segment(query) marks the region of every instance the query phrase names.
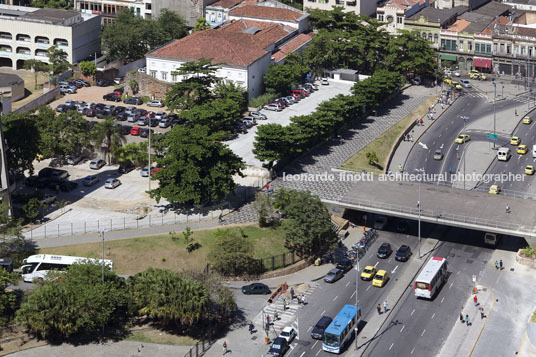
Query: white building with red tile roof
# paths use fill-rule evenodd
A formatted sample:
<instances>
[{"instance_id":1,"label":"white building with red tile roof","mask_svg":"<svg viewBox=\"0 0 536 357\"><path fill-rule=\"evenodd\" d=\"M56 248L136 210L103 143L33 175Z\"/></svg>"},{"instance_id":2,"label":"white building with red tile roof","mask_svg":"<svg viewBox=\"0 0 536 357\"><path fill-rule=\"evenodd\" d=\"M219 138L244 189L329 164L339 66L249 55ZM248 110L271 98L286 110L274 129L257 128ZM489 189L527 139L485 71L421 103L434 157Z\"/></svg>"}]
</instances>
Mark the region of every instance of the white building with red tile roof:
<instances>
[{"instance_id":1,"label":"white building with red tile roof","mask_svg":"<svg viewBox=\"0 0 536 357\"><path fill-rule=\"evenodd\" d=\"M313 9L326 10L332 10L333 6L343 7L343 11L348 12L353 12L359 15L373 16L379 3L381 3L381 0L353 0L349 1L339 0L304 0L304 9L309 10L307 9L315 10Z\"/></svg>"},{"instance_id":2,"label":"white building with red tile roof","mask_svg":"<svg viewBox=\"0 0 536 357\"><path fill-rule=\"evenodd\" d=\"M308 23L309 19L309 14L284 4L274 1L269 0L269 1L254 3L244 3L232 9L229 13L229 20L235 20L246 19L267 22L277 23L297 29L299 33L308 31L309 27Z\"/></svg>"}]
</instances>

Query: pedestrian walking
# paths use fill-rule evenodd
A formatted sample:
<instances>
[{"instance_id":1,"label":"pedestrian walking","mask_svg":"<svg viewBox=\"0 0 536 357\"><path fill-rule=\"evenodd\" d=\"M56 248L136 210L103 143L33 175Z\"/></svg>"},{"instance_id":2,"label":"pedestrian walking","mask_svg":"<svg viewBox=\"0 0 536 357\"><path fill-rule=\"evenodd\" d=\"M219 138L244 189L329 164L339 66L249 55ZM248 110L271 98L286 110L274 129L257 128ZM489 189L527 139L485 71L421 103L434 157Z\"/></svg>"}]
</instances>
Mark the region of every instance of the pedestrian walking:
<instances>
[{"instance_id":1,"label":"pedestrian walking","mask_svg":"<svg viewBox=\"0 0 536 357\"><path fill-rule=\"evenodd\" d=\"M378 303L377 308L378 314L381 315L381 305L379 304Z\"/></svg>"},{"instance_id":2,"label":"pedestrian walking","mask_svg":"<svg viewBox=\"0 0 536 357\"><path fill-rule=\"evenodd\" d=\"M388 306L387 301L385 301L383 302L384 312L386 313L388 309Z\"/></svg>"},{"instance_id":3,"label":"pedestrian walking","mask_svg":"<svg viewBox=\"0 0 536 357\"><path fill-rule=\"evenodd\" d=\"M253 334L254 330L254 325L252 321L249 325L249 330L250 334Z\"/></svg>"},{"instance_id":4,"label":"pedestrian walking","mask_svg":"<svg viewBox=\"0 0 536 357\"><path fill-rule=\"evenodd\" d=\"M464 317L462 312L460 312L460 322L463 323L464 323Z\"/></svg>"},{"instance_id":5,"label":"pedestrian walking","mask_svg":"<svg viewBox=\"0 0 536 357\"><path fill-rule=\"evenodd\" d=\"M503 270L503 262L501 259L499 262L500 270Z\"/></svg>"},{"instance_id":6,"label":"pedestrian walking","mask_svg":"<svg viewBox=\"0 0 536 357\"><path fill-rule=\"evenodd\" d=\"M515 116L518 116L518 113L516 108L515 111Z\"/></svg>"},{"instance_id":7,"label":"pedestrian walking","mask_svg":"<svg viewBox=\"0 0 536 357\"><path fill-rule=\"evenodd\" d=\"M507 203L506 208L506 213L510 213L511 212L510 207Z\"/></svg>"},{"instance_id":8,"label":"pedestrian walking","mask_svg":"<svg viewBox=\"0 0 536 357\"><path fill-rule=\"evenodd\" d=\"M366 227L367 226L363 225L363 233L367 232L366 231ZM365 219L366 221L366 218Z\"/></svg>"},{"instance_id":9,"label":"pedestrian walking","mask_svg":"<svg viewBox=\"0 0 536 357\"><path fill-rule=\"evenodd\" d=\"M469 318L467 314L466 313L465 319L466 325L469 326Z\"/></svg>"},{"instance_id":10,"label":"pedestrian walking","mask_svg":"<svg viewBox=\"0 0 536 357\"><path fill-rule=\"evenodd\" d=\"M434 120L434 116L433 112L430 116L430 119L433 120Z\"/></svg>"},{"instance_id":11,"label":"pedestrian walking","mask_svg":"<svg viewBox=\"0 0 536 357\"><path fill-rule=\"evenodd\" d=\"M223 346L223 355L225 355L228 351L228 346L226 342L227 341L224 341Z\"/></svg>"},{"instance_id":12,"label":"pedestrian walking","mask_svg":"<svg viewBox=\"0 0 536 357\"><path fill-rule=\"evenodd\" d=\"M495 262L495 266L498 271L499 268L499 264L497 260Z\"/></svg>"},{"instance_id":13,"label":"pedestrian walking","mask_svg":"<svg viewBox=\"0 0 536 357\"><path fill-rule=\"evenodd\" d=\"M420 121L418 118L416 121L416 125L419 126L420 125Z\"/></svg>"},{"instance_id":14,"label":"pedestrian walking","mask_svg":"<svg viewBox=\"0 0 536 357\"><path fill-rule=\"evenodd\" d=\"M294 299L295 295L294 294L294 289L291 287L290 291L291 299Z\"/></svg>"},{"instance_id":15,"label":"pedestrian walking","mask_svg":"<svg viewBox=\"0 0 536 357\"><path fill-rule=\"evenodd\" d=\"M424 123L422 119L420 119L420 125L423 126L423 122Z\"/></svg>"},{"instance_id":16,"label":"pedestrian walking","mask_svg":"<svg viewBox=\"0 0 536 357\"><path fill-rule=\"evenodd\" d=\"M474 300L474 305L477 306L478 306L478 299L476 295L474 295L473 302Z\"/></svg>"},{"instance_id":17,"label":"pedestrian walking","mask_svg":"<svg viewBox=\"0 0 536 357\"><path fill-rule=\"evenodd\" d=\"M283 308L285 312L286 309L286 299L283 299Z\"/></svg>"},{"instance_id":18,"label":"pedestrian walking","mask_svg":"<svg viewBox=\"0 0 536 357\"><path fill-rule=\"evenodd\" d=\"M484 308L481 307L480 310L481 319L485 318L484 317Z\"/></svg>"},{"instance_id":19,"label":"pedestrian walking","mask_svg":"<svg viewBox=\"0 0 536 357\"><path fill-rule=\"evenodd\" d=\"M223 217L221 212L218 218L219 222L221 223L223 221Z\"/></svg>"},{"instance_id":20,"label":"pedestrian walking","mask_svg":"<svg viewBox=\"0 0 536 357\"><path fill-rule=\"evenodd\" d=\"M403 171L403 167L402 164L399 164L398 167L400 173L404 172Z\"/></svg>"}]
</instances>

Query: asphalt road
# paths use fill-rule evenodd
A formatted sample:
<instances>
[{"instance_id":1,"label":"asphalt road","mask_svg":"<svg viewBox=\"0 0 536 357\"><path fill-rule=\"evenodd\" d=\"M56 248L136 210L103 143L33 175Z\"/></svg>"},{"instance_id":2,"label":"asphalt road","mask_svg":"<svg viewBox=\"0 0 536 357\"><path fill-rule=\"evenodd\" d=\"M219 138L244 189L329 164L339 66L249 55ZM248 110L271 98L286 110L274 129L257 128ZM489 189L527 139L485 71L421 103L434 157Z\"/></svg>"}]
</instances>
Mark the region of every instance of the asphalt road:
<instances>
[{"instance_id":1,"label":"asphalt road","mask_svg":"<svg viewBox=\"0 0 536 357\"><path fill-rule=\"evenodd\" d=\"M297 312L299 331L299 337L293 345L293 349L287 355L291 357L312 356L333 356L323 351L321 341L312 339L310 333L312 328L323 315L334 317L345 304L355 304L356 282L355 268L346 273L344 277L333 284L329 284L322 281L320 287L316 289L315 294L310 296L307 306ZM372 287L371 282L359 279L358 296L358 304L362 312L362 318L366 321L368 314L377 314L376 309L377 304L382 304L389 292L397 282L398 278L405 272L405 263L395 261L394 254L401 244L409 244L415 254L409 259L414 259L418 241L415 235L402 234L385 231L379 231L378 237L366 254L360 261L361 270L367 265L374 265L379 269L384 269L388 271L390 279L383 288ZM380 259L376 257L377 250L382 242L389 242L393 249L393 254L387 259ZM409 233L416 234L416 225L412 224ZM394 226L394 220L391 225Z\"/></svg>"},{"instance_id":2,"label":"asphalt road","mask_svg":"<svg viewBox=\"0 0 536 357\"><path fill-rule=\"evenodd\" d=\"M463 306L472 292L472 275L480 276L494 251L483 247L483 232L462 230L455 228L451 228L445 232L443 239L447 239L439 244L432 256L439 256L447 258L449 278L433 300L417 299L411 287L406 290L399 303L374 340L368 345L363 356L433 356L438 354L441 346L448 336L450 331L459 321L459 315L462 310L472 308L472 306Z\"/></svg>"}]
</instances>

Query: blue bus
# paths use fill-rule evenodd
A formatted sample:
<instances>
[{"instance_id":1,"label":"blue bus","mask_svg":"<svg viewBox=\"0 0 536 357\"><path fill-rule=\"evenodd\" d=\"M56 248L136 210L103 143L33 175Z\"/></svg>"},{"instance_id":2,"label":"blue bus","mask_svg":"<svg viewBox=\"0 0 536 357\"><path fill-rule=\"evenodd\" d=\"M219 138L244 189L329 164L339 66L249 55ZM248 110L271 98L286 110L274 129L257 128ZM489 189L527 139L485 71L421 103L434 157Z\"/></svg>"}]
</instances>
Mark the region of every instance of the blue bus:
<instances>
[{"instance_id":1,"label":"blue bus","mask_svg":"<svg viewBox=\"0 0 536 357\"><path fill-rule=\"evenodd\" d=\"M322 346L323 350L329 352L339 354L343 351L355 336L355 330L361 316L361 309L358 307L356 312L356 306L352 305L344 305L340 312L335 317L331 323L325 331Z\"/></svg>"}]
</instances>

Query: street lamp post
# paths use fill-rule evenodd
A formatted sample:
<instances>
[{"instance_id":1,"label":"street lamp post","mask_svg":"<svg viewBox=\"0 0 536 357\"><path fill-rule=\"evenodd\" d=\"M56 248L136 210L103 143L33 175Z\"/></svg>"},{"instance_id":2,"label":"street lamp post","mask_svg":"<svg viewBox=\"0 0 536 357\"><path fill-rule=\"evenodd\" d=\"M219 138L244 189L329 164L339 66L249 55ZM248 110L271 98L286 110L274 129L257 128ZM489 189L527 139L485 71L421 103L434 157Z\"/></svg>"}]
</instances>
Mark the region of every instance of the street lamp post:
<instances>
[{"instance_id":1,"label":"street lamp post","mask_svg":"<svg viewBox=\"0 0 536 357\"><path fill-rule=\"evenodd\" d=\"M465 150L466 146L464 141L463 153L462 151L463 159L463 188L465 191L466 187L466 167ZM463 119L464 123L463 131L465 135L466 121L468 119L470 119L466 116L460 116L461 119Z\"/></svg>"},{"instance_id":2,"label":"street lamp post","mask_svg":"<svg viewBox=\"0 0 536 357\"><path fill-rule=\"evenodd\" d=\"M148 174L148 189L150 192L151 188L151 178L152 174L151 165L151 130L149 127L148 142L149 142L148 149ZM151 120L149 117L149 121Z\"/></svg>"},{"instance_id":3,"label":"street lamp post","mask_svg":"<svg viewBox=\"0 0 536 357\"><path fill-rule=\"evenodd\" d=\"M104 263L105 265L104 258L104 235L107 230L105 229L101 229L100 232L102 239L102 260L101 264L102 268L102 284L104 284Z\"/></svg>"},{"instance_id":4,"label":"street lamp post","mask_svg":"<svg viewBox=\"0 0 536 357\"><path fill-rule=\"evenodd\" d=\"M418 235L419 255L419 259L422 258L421 251L421 210L422 212L421 203L421 182L423 178L425 172L424 168L420 168L422 169L416 169L414 170L420 173L419 179L418 192L418 200L417 204L418 212Z\"/></svg>"},{"instance_id":5,"label":"street lamp post","mask_svg":"<svg viewBox=\"0 0 536 357\"><path fill-rule=\"evenodd\" d=\"M493 84L494 88L494 92L493 109L493 133L495 136L496 132L496 81L494 78L492 82ZM495 145L495 141L493 141L493 149L496 149Z\"/></svg>"}]
</instances>

